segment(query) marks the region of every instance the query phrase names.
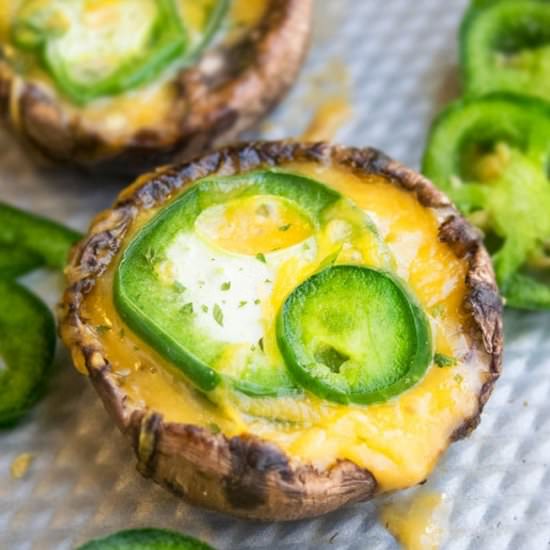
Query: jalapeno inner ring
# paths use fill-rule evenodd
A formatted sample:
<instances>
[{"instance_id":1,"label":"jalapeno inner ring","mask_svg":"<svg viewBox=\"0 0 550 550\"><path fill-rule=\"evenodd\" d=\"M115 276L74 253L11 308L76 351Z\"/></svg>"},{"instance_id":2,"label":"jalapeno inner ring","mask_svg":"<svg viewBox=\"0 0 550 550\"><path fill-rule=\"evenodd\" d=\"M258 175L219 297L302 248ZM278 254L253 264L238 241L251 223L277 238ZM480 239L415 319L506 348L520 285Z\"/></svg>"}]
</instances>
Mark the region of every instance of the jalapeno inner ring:
<instances>
[{"instance_id":1,"label":"jalapeno inner ring","mask_svg":"<svg viewBox=\"0 0 550 550\"><path fill-rule=\"evenodd\" d=\"M320 397L337 402L367 404L386 400L410 387L420 379L431 362L432 357L430 328L426 317L402 284L393 275L367 267L352 265L336 265L317 273L295 289L285 301L278 318L277 333L280 348L294 377L307 389Z\"/></svg>"}]
</instances>

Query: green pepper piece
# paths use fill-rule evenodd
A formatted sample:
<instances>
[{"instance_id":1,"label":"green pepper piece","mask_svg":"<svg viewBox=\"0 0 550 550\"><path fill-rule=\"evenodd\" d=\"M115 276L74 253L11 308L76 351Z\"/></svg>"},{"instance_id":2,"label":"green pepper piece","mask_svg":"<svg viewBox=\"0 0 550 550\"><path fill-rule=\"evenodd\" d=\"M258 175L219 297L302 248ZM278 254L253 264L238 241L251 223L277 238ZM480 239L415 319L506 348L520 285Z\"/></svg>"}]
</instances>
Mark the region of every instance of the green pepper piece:
<instances>
[{"instance_id":1,"label":"green pepper piece","mask_svg":"<svg viewBox=\"0 0 550 550\"><path fill-rule=\"evenodd\" d=\"M384 401L403 392L421 379L432 360L431 332L428 320L401 281L391 274L361 266L337 265L326 269L309 278L292 292L283 305L278 318L277 335L280 348L291 372L304 388L325 399L344 404L350 403L367 404Z\"/></svg>"},{"instance_id":2,"label":"green pepper piece","mask_svg":"<svg viewBox=\"0 0 550 550\"><path fill-rule=\"evenodd\" d=\"M15 278L40 267L44 263L41 257L35 253L29 251L25 249L6 246L0 244L0 278Z\"/></svg>"},{"instance_id":3,"label":"green pepper piece","mask_svg":"<svg viewBox=\"0 0 550 550\"><path fill-rule=\"evenodd\" d=\"M0 426L12 425L23 416L39 397L45 377L53 359L56 339L54 322L51 312L38 298L17 283L6 280L0 280Z\"/></svg>"},{"instance_id":4,"label":"green pepper piece","mask_svg":"<svg viewBox=\"0 0 550 550\"><path fill-rule=\"evenodd\" d=\"M118 532L101 539L95 539L79 547L78 550L191 550L215 550L210 546L192 537L167 530L161 529L144 528L144 529L127 530Z\"/></svg>"},{"instance_id":5,"label":"green pepper piece","mask_svg":"<svg viewBox=\"0 0 550 550\"><path fill-rule=\"evenodd\" d=\"M44 263L49 267L57 269L63 269L67 262L69 250L74 243L81 238L80 234L74 231L45 218L20 210L0 202L0 245L17 249L24 249L27 253L36 255L43 259ZM25 253L20 251L20 255Z\"/></svg>"},{"instance_id":6,"label":"green pepper piece","mask_svg":"<svg viewBox=\"0 0 550 550\"><path fill-rule=\"evenodd\" d=\"M61 91L77 104L82 105L101 97L116 95L137 87L153 80L169 65L177 59L182 63L189 62L212 37L219 25L228 6L228 0L215 1L210 7L204 28L198 33L188 32L174 0L114 0L109 3L91 3L84 0L71 1L61 0L26 0L18 12L12 27L12 42L18 47L27 51L34 51Z\"/></svg>"},{"instance_id":7,"label":"green pepper piece","mask_svg":"<svg viewBox=\"0 0 550 550\"><path fill-rule=\"evenodd\" d=\"M174 364L202 391L212 391L225 377L235 389L252 396L278 396L299 391L283 365L270 365L263 354L262 342L255 343L239 371L220 373L213 367L224 351L224 342L217 341L199 326L200 316L212 317L218 325L224 325L223 308L217 303L212 309L193 306L181 285L165 284L159 276L159 268L165 259L167 249L181 234L195 234L195 223L201 213L208 208L241 198L262 195L278 197L295 204L314 224L319 225L323 212L342 198L340 194L313 180L297 175L267 171L262 171L234 177L217 177L200 181L153 218L130 243L124 253L116 273L114 285L115 304L123 320L140 336ZM266 261L252 257L250 261L263 265ZM232 290L222 290L224 296L231 296ZM256 303L243 307L259 307Z\"/></svg>"},{"instance_id":8,"label":"green pepper piece","mask_svg":"<svg viewBox=\"0 0 550 550\"><path fill-rule=\"evenodd\" d=\"M433 126L423 162L423 172L445 191L470 218L485 231L487 248L492 252L497 279L510 306L530 309L549 308L550 302L545 287L550 288L548 255L550 239L550 185L547 169L550 158L550 106L543 101L504 94L495 94L483 98L458 101L441 114Z\"/></svg>"},{"instance_id":9,"label":"green pepper piece","mask_svg":"<svg viewBox=\"0 0 550 550\"><path fill-rule=\"evenodd\" d=\"M479 95L499 91L531 95L550 100L550 3L545 0L495 0L474 2L465 17L461 29L461 57L463 77L467 95Z\"/></svg>"}]
</instances>

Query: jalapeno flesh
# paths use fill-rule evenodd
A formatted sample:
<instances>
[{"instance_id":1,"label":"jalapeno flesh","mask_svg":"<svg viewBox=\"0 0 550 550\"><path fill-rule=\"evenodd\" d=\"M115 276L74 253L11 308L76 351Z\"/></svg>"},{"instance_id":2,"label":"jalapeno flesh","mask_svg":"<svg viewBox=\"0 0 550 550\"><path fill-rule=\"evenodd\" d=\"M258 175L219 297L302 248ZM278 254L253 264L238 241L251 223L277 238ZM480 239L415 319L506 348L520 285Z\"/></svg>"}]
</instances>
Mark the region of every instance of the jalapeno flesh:
<instances>
[{"instance_id":1,"label":"jalapeno flesh","mask_svg":"<svg viewBox=\"0 0 550 550\"><path fill-rule=\"evenodd\" d=\"M24 415L39 396L47 373L53 359L56 341L54 320L48 308L36 297L17 283L0 279L0 426L11 425Z\"/></svg>"},{"instance_id":2,"label":"jalapeno flesh","mask_svg":"<svg viewBox=\"0 0 550 550\"><path fill-rule=\"evenodd\" d=\"M214 550L210 546L203 542L191 537L167 530L148 528L122 531L100 539L93 540L79 547L79 550L149 550L154 548L156 550Z\"/></svg>"},{"instance_id":3,"label":"jalapeno flesh","mask_svg":"<svg viewBox=\"0 0 550 550\"><path fill-rule=\"evenodd\" d=\"M531 95L550 100L550 3L544 0L499 0L490 2L474 2L464 19L461 31L461 48L463 75L467 95L479 95L499 91Z\"/></svg>"},{"instance_id":4,"label":"jalapeno flesh","mask_svg":"<svg viewBox=\"0 0 550 550\"><path fill-rule=\"evenodd\" d=\"M65 227L45 218L25 212L0 202L0 244L3 248L4 255L8 255L7 248L11 248L12 257L15 262L15 256L19 256L18 262L23 262L27 264L38 261L37 256L49 267L62 270L66 264L71 246L81 237L79 233Z\"/></svg>"},{"instance_id":5,"label":"jalapeno flesh","mask_svg":"<svg viewBox=\"0 0 550 550\"><path fill-rule=\"evenodd\" d=\"M423 164L424 173L440 186L471 219L485 231L487 248L492 252L497 279L510 306L531 309L550 308L550 189L548 171L550 156L550 108L547 103L534 99L502 94L497 94L482 98L459 101L442 113L435 123L428 142Z\"/></svg>"},{"instance_id":6,"label":"jalapeno flesh","mask_svg":"<svg viewBox=\"0 0 550 550\"><path fill-rule=\"evenodd\" d=\"M15 278L20 276L39 267L44 263L41 257L37 254L24 249L5 246L0 244L0 278Z\"/></svg>"},{"instance_id":7,"label":"jalapeno flesh","mask_svg":"<svg viewBox=\"0 0 550 550\"><path fill-rule=\"evenodd\" d=\"M423 376L432 359L431 334L427 318L400 282L393 275L361 266L337 265L318 273L299 286L287 299L280 313L277 328L278 341L291 372L304 388L325 399L341 403L367 404L385 401L412 386Z\"/></svg>"}]
</instances>

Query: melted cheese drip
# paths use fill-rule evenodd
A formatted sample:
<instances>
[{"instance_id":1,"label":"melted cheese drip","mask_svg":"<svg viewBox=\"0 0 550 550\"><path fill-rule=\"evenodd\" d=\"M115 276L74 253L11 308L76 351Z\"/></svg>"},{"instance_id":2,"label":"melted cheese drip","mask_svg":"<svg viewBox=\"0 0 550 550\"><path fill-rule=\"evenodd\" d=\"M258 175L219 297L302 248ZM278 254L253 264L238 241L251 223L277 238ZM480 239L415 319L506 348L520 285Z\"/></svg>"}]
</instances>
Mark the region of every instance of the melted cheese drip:
<instances>
[{"instance_id":1,"label":"melted cheese drip","mask_svg":"<svg viewBox=\"0 0 550 550\"><path fill-rule=\"evenodd\" d=\"M308 126L301 137L302 141L329 141L333 139L341 128L348 122L352 115L352 109L349 99L342 97L333 97L323 102L316 111Z\"/></svg>"},{"instance_id":2,"label":"melted cheese drip","mask_svg":"<svg viewBox=\"0 0 550 550\"><path fill-rule=\"evenodd\" d=\"M411 195L378 176L360 178L345 170L295 163L284 168L322 181L348 196L373 217L385 241L395 254L398 273L407 281L430 316L437 352L468 359L448 368L431 367L422 381L398 397L387 402L366 407L333 404L308 395L298 398L254 400L241 395L239 404L221 388L215 400L222 405L218 408L207 405L170 364L131 333L120 320L112 302L112 281L114 265L99 281L84 303L82 314L95 326L106 325L113 328L101 334L111 363L132 403L160 411L167 420L206 426L214 423L228 436L251 432L275 443L295 459L322 467L328 466L338 459L348 459L370 470L378 480L380 492L415 485L425 479L448 444L449 437L462 422L477 411L477 395L487 376L481 357L469 352L471 346L464 334L468 320L461 306L465 295L466 264L455 257L449 248L438 240L438 224L433 212L421 206ZM271 300L266 301L264 317L273 316L290 290L311 273L312 267L292 258L281 265L274 282ZM155 213L150 211L140 215L126 237L127 241ZM277 354L274 334L266 333L265 354ZM378 265L381 259L365 257L365 261ZM366 245L360 252L366 256L373 247ZM268 418L282 418L287 423L273 423Z\"/></svg>"},{"instance_id":3,"label":"melted cheese drip","mask_svg":"<svg viewBox=\"0 0 550 550\"><path fill-rule=\"evenodd\" d=\"M178 90L173 78L175 72L171 69L160 79L140 88L115 97L101 98L82 107L77 107L58 94L48 74L37 64L33 64L25 74L24 78L44 88L60 102L69 118L76 119L85 130L91 132L100 132L113 148L122 145L140 130L152 130L168 141L177 136L180 115L175 108L178 97ZM268 0L233 0L225 23L222 27L222 40L230 45L251 28L259 23L267 8ZM181 9L187 25L192 34L203 27L205 9L214 0L177 0ZM10 1L4 0L0 5L0 45L7 45L9 38L9 26L22 0ZM10 56L22 55L9 46ZM107 0L94 0L92 4L105 4ZM29 59L24 55L27 64Z\"/></svg>"},{"instance_id":4,"label":"melted cheese drip","mask_svg":"<svg viewBox=\"0 0 550 550\"><path fill-rule=\"evenodd\" d=\"M384 505L380 513L380 519L385 526L403 546L405 550L438 550L443 542L444 532L442 522L438 516L443 502L443 496L437 493L422 492L414 496L410 500L394 502Z\"/></svg>"}]
</instances>

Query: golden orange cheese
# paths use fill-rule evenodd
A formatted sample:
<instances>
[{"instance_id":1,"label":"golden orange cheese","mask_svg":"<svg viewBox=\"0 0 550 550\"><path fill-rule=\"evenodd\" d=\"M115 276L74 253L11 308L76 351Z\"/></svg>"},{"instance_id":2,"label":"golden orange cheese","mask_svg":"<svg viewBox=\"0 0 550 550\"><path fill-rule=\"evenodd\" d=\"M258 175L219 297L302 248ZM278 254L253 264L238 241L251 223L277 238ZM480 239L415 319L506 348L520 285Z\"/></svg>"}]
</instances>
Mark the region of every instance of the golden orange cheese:
<instances>
[{"instance_id":1,"label":"golden orange cheese","mask_svg":"<svg viewBox=\"0 0 550 550\"><path fill-rule=\"evenodd\" d=\"M402 394L384 403L367 406L334 404L312 396L257 399L226 392L223 386L215 389L217 407L196 392L175 368L131 332L120 319L113 305L112 288L116 260L85 300L82 315L102 331L98 331L120 385L129 396L131 404L156 410L168 421L205 426L215 425L228 436L250 432L276 444L296 460L324 467L340 459L348 459L371 471L377 479L380 492L408 487L423 481L431 471L453 432L468 417L477 412L479 392L486 376L481 357L468 352L471 348L465 329L469 320L463 310L467 264L455 257L447 245L438 240L438 223L433 211L424 207L410 194L379 176L359 177L343 169L301 163L285 165L281 169L301 173L331 186L350 198L371 216L396 259L396 272L408 283L429 316L432 328L435 351L467 360L445 368L431 367L418 384ZM288 293L312 272L299 266L299 259L289 258L278 271L271 299L265 306L265 318L273 317ZM267 227L254 229L254 214L232 225L232 233L221 237L241 242L240 246L253 251L265 246L273 232ZM156 211L140 213L126 236L126 243ZM379 260L367 239L359 248L367 262L376 265ZM265 333L265 353L277 353L274 334ZM277 247L285 237L291 245L300 235L290 232L277 233ZM282 208L278 213L277 223L289 223L293 213ZM297 231L307 231L307 227L298 225ZM272 422L271 418L281 418L284 422ZM235 215L228 209L227 216Z\"/></svg>"}]
</instances>

